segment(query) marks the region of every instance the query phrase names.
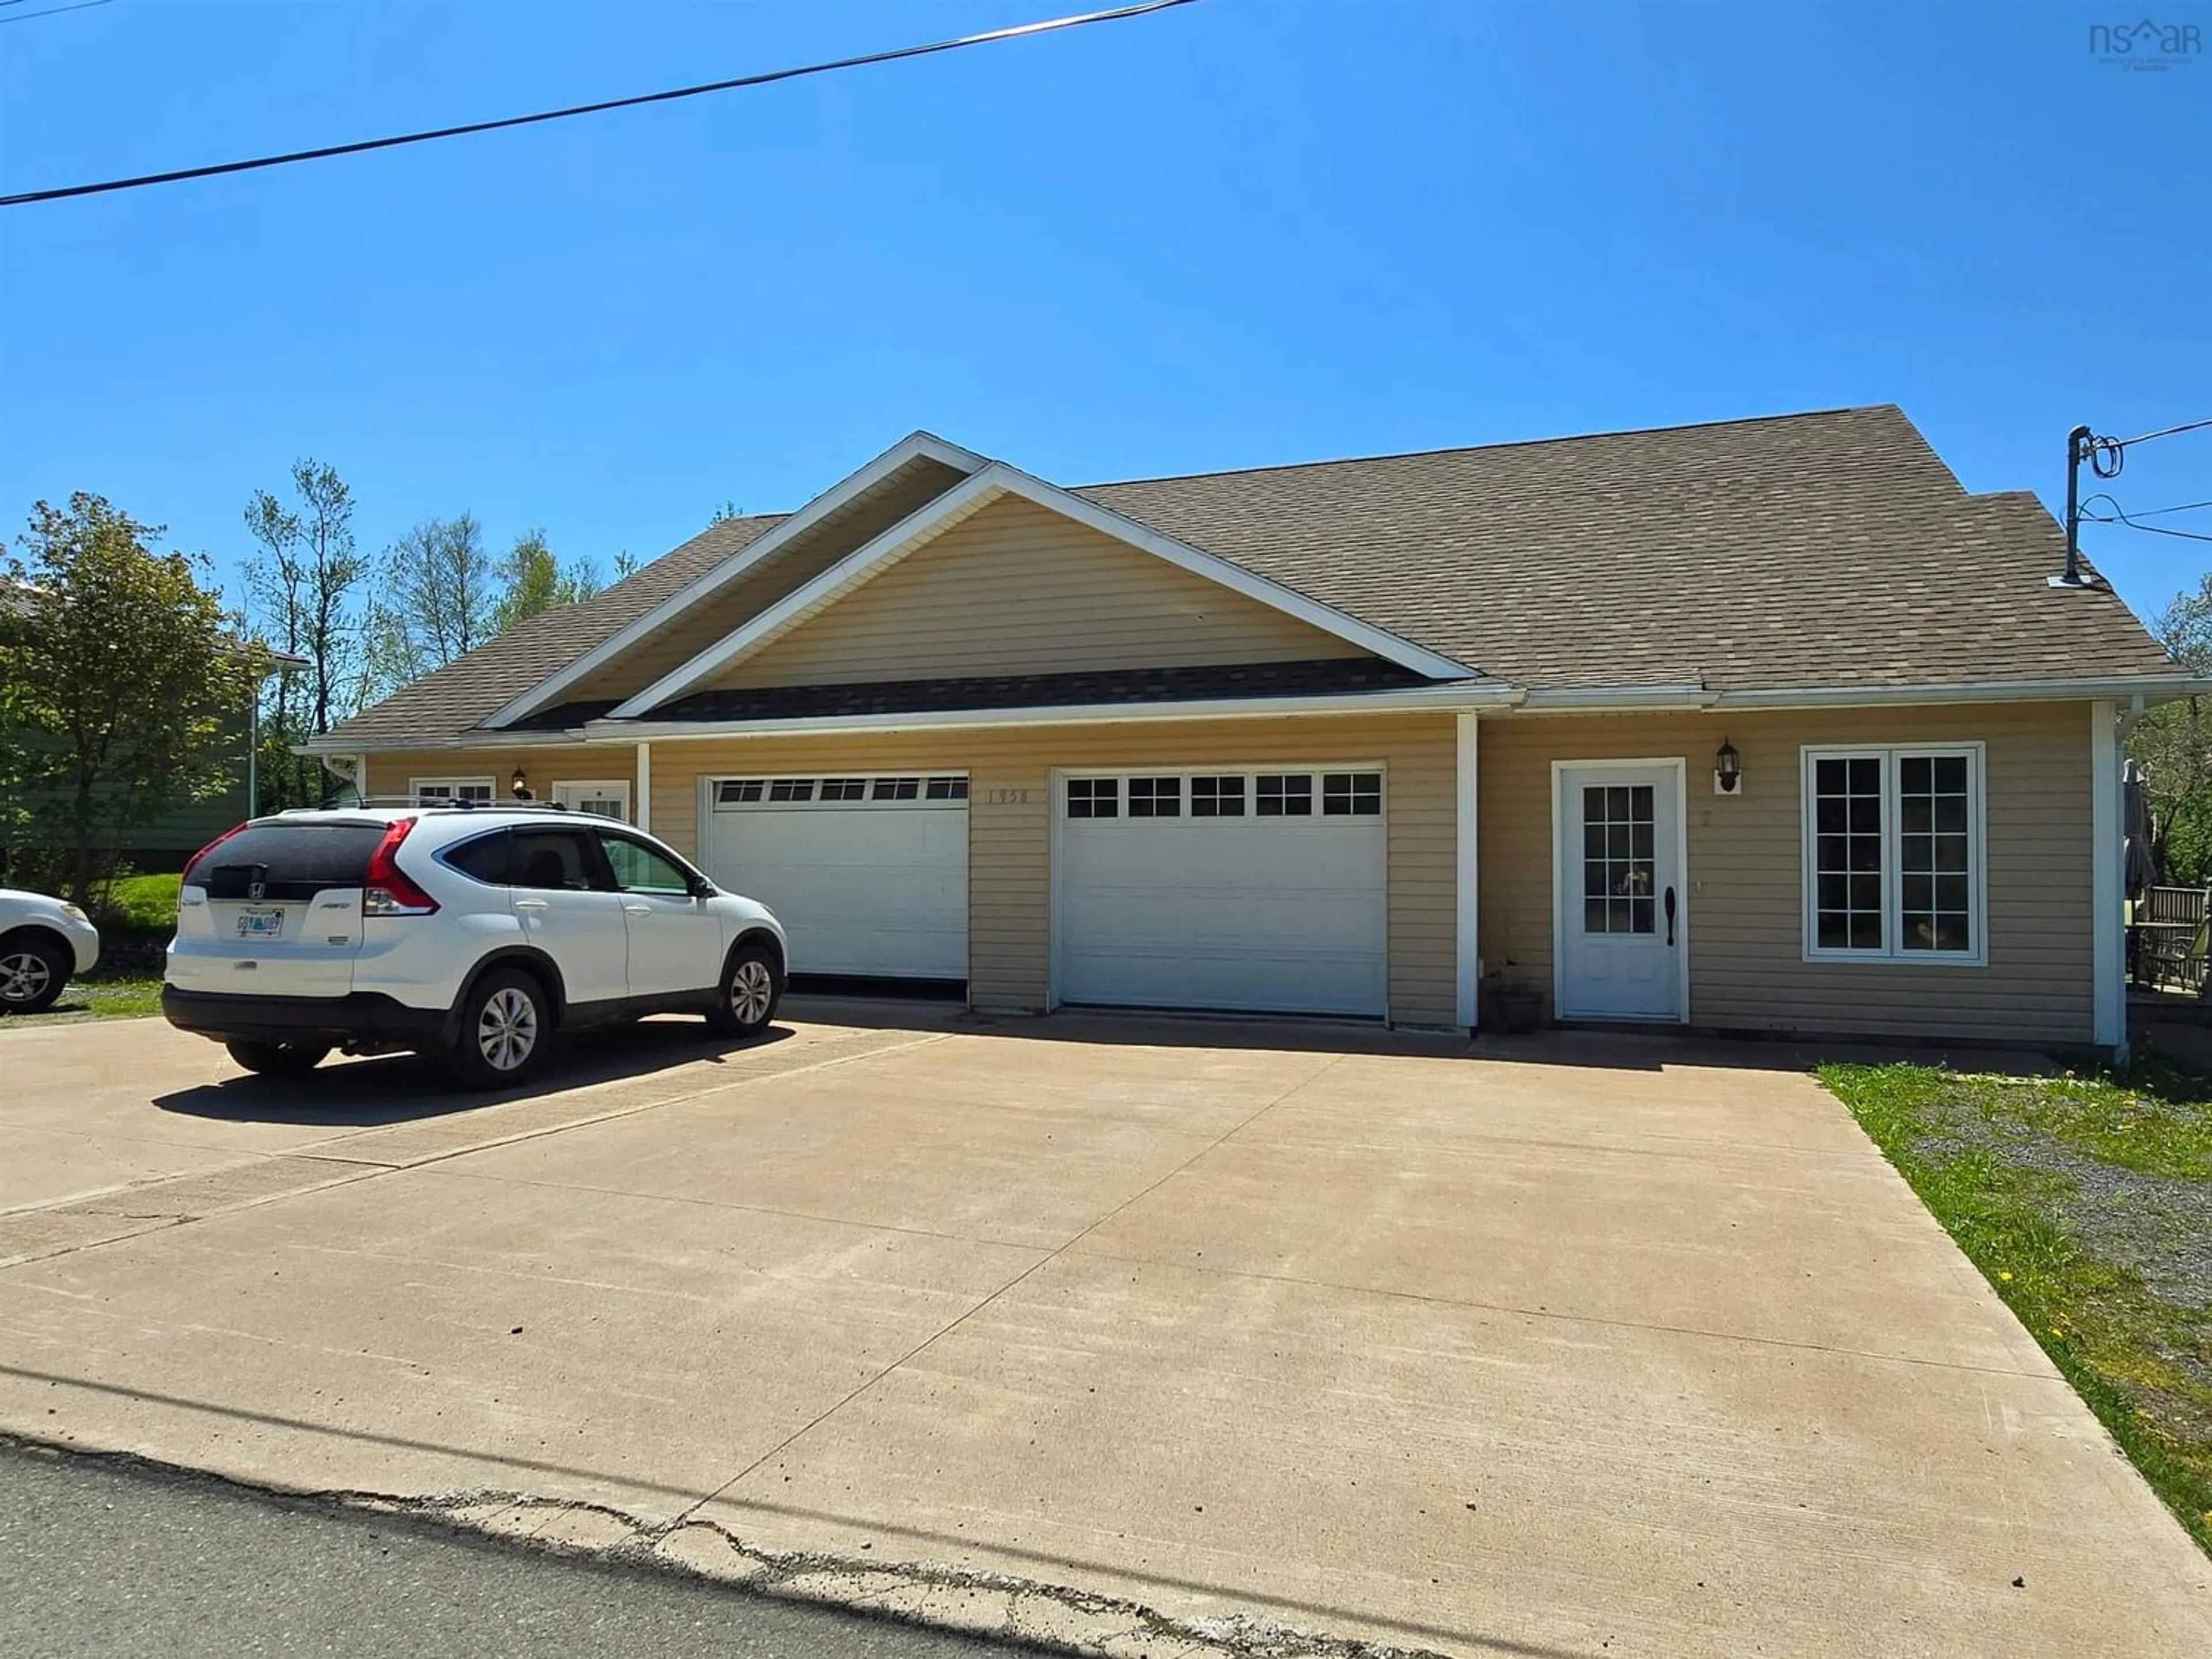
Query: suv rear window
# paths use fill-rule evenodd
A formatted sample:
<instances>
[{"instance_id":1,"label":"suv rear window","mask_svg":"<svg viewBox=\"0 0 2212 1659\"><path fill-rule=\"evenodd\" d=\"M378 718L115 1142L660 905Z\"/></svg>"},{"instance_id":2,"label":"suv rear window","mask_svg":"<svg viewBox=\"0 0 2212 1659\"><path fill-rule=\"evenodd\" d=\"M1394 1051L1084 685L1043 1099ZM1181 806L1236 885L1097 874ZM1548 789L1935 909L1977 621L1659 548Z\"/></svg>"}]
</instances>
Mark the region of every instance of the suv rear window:
<instances>
[{"instance_id":1,"label":"suv rear window","mask_svg":"<svg viewBox=\"0 0 2212 1659\"><path fill-rule=\"evenodd\" d=\"M372 854L385 836L387 826L379 822L336 823L274 824L247 828L222 842L187 876L216 899L246 899L252 883L262 883L265 898L305 900L325 890L362 887Z\"/></svg>"}]
</instances>

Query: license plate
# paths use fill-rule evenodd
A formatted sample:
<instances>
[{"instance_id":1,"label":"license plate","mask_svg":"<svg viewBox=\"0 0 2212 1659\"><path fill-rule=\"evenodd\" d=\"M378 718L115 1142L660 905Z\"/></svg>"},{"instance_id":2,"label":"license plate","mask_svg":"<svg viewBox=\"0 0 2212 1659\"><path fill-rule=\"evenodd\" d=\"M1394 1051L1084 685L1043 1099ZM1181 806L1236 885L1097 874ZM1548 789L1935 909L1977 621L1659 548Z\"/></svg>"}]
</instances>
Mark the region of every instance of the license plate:
<instances>
[{"instance_id":1,"label":"license plate","mask_svg":"<svg viewBox=\"0 0 2212 1659\"><path fill-rule=\"evenodd\" d=\"M284 914L281 908L246 908L237 916L236 933L238 937L273 939L281 936Z\"/></svg>"}]
</instances>

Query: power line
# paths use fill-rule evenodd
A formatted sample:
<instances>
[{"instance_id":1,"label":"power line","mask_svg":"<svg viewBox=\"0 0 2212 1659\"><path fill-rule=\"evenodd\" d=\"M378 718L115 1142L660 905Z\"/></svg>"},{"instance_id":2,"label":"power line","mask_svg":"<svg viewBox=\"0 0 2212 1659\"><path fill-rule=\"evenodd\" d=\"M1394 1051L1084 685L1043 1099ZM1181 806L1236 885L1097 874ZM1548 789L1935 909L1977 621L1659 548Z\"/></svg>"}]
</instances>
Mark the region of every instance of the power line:
<instances>
[{"instance_id":1,"label":"power line","mask_svg":"<svg viewBox=\"0 0 2212 1659\"><path fill-rule=\"evenodd\" d=\"M2090 522L2109 524L2117 523L2140 532L2212 544L2212 535L2140 523L2136 520L2149 514L2130 515L2110 494L2100 492L2081 503L2084 510L2092 502L2102 500L2112 508L2110 516L2082 512L2081 517ZM2159 509L2163 512L2183 510L2179 508ZM2201 506L2212 503L2197 503Z\"/></svg>"},{"instance_id":2,"label":"power line","mask_svg":"<svg viewBox=\"0 0 2212 1659\"><path fill-rule=\"evenodd\" d=\"M0 196L0 207L12 207L184 181L398 147L758 86L835 71L930 55L1088 25L1127 20L1194 3L1191 0L1142 0L1141 3L1014 26L970 35L677 88L511 117L234 161L88 184Z\"/></svg>"},{"instance_id":3,"label":"power line","mask_svg":"<svg viewBox=\"0 0 2212 1659\"><path fill-rule=\"evenodd\" d=\"M111 3L112 0L76 0L76 3L52 7L48 9L0 18L0 25L25 22L37 19ZM20 4L23 0L0 0L0 3Z\"/></svg>"},{"instance_id":4,"label":"power line","mask_svg":"<svg viewBox=\"0 0 2212 1659\"><path fill-rule=\"evenodd\" d=\"M2212 427L2212 417L2156 430L2127 439L2116 441L2122 448L2155 439Z\"/></svg>"}]
</instances>

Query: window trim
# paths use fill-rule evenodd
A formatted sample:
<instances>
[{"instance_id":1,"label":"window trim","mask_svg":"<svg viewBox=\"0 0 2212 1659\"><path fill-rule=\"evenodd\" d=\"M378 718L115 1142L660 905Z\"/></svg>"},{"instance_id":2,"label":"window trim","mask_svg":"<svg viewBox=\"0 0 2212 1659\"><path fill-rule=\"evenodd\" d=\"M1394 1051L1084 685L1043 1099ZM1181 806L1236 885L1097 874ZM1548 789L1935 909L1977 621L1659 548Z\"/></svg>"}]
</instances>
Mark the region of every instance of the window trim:
<instances>
[{"instance_id":1,"label":"window trim","mask_svg":"<svg viewBox=\"0 0 2212 1659\"><path fill-rule=\"evenodd\" d=\"M1803 744L1800 746L1801 889L1801 957L1807 963L1876 963L1944 968L1985 969L1989 964L1988 832L1986 743L1978 738L1883 743ZM1917 951L1903 949L1901 842L1899 776L1901 759L1924 757L1966 759L1968 769L1969 914L1973 948L1968 951ZM1881 766L1883 949L1869 950L1823 947L1818 944L1817 810L1814 787L1818 760L1877 758Z\"/></svg>"}]
</instances>

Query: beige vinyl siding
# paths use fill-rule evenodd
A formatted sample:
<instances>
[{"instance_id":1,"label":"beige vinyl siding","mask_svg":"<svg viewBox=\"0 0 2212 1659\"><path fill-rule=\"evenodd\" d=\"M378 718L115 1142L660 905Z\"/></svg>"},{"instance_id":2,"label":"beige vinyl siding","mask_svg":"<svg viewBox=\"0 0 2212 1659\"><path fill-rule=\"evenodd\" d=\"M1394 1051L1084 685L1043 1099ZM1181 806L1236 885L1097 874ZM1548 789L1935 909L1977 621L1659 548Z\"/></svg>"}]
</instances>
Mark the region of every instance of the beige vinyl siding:
<instances>
[{"instance_id":1,"label":"beige vinyl siding","mask_svg":"<svg viewBox=\"0 0 2212 1659\"><path fill-rule=\"evenodd\" d=\"M1366 655L1351 643L1018 496L1006 496L981 509L708 682L719 689L1316 659Z\"/></svg>"},{"instance_id":2,"label":"beige vinyl siding","mask_svg":"<svg viewBox=\"0 0 2212 1659\"><path fill-rule=\"evenodd\" d=\"M978 1007L1030 1010L1046 1006L1050 960L1052 770L1061 769L1381 763L1388 775L1389 1017L1397 1024L1447 1026L1453 1021L1455 982L1454 724L1449 715L1335 717L801 738L655 742L653 751L653 830L690 856L698 857L702 778L722 775L964 771L970 776L969 998Z\"/></svg>"},{"instance_id":3,"label":"beige vinyl siding","mask_svg":"<svg viewBox=\"0 0 2212 1659\"><path fill-rule=\"evenodd\" d=\"M1552 763L1556 760L1681 757L1686 761L1691 1019L1697 1026L2088 1043L2092 1032L2091 790L2088 707L2079 703L1844 710L1761 714L1485 718L1480 734L1479 779L1480 952L1487 967L1551 993L1553 983ZM1984 742L1988 872L1987 966L1803 960L1802 744L1897 744L1949 740ZM1741 751L1744 781L1740 798L1716 798L1711 785L1713 755L1725 737Z\"/></svg>"},{"instance_id":4,"label":"beige vinyl siding","mask_svg":"<svg viewBox=\"0 0 2212 1659\"><path fill-rule=\"evenodd\" d=\"M712 596L695 605L562 694L574 701L627 697L658 681L781 599L953 487L965 476L957 470L927 459L918 459L846 504Z\"/></svg>"},{"instance_id":5,"label":"beige vinyl siding","mask_svg":"<svg viewBox=\"0 0 2212 1659\"><path fill-rule=\"evenodd\" d=\"M629 782L635 812L635 746L632 744L598 745L565 744L476 750L371 753L368 757L368 793L372 798L404 796L410 792L412 779L491 778L498 801L509 801L512 779L518 768L523 771L538 801L550 804L556 782L623 781Z\"/></svg>"}]
</instances>

